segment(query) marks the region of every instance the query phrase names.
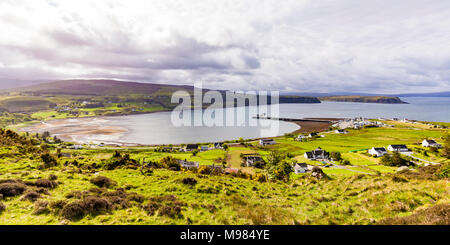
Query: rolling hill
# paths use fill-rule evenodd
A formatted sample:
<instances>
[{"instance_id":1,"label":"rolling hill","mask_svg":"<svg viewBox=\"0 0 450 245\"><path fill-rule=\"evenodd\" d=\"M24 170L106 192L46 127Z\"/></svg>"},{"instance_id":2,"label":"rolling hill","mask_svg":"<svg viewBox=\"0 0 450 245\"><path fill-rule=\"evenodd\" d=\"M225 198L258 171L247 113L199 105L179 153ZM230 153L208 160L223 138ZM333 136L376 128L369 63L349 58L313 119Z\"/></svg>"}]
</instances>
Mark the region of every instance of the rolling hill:
<instances>
[{"instance_id":1,"label":"rolling hill","mask_svg":"<svg viewBox=\"0 0 450 245\"><path fill-rule=\"evenodd\" d=\"M184 86L160 84L141 83L112 80L64 80L62 81L57 81L14 89L9 91L24 93L27 93L35 95L77 95L100 96L112 96L138 94L142 95L145 94L154 94L158 92L173 92L181 89L190 91L194 91L192 86Z\"/></svg>"}]
</instances>

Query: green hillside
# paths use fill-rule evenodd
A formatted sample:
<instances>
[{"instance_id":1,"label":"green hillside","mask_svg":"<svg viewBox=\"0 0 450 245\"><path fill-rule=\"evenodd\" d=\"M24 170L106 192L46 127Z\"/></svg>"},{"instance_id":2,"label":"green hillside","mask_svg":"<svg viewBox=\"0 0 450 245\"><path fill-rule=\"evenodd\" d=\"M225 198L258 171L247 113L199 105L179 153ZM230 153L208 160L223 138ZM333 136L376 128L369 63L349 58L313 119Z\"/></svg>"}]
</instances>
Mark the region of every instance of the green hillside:
<instances>
[{"instance_id":1,"label":"green hillside","mask_svg":"<svg viewBox=\"0 0 450 245\"><path fill-rule=\"evenodd\" d=\"M0 225L45 224L139 224L250 225L278 224L282 225L389 224L434 224L449 225L450 198L448 146L447 130L396 127L387 129L368 128L363 130L352 130L348 135L328 134L323 138L311 139L305 142L298 142L287 136L274 138L278 144L262 148L251 142L222 149L199 152L169 152L157 147L127 147L113 148L103 147L78 149L70 149L70 143L55 143L44 135L20 135L10 130L0 129ZM413 155L441 164L426 166L412 166L410 170L398 172L396 167L382 165L379 158L372 157L363 152L348 152L356 148L368 148L373 145L384 146L393 142L406 143L413 151ZM320 146L329 151L339 151L348 163L327 168L319 161L311 161L303 159L303 153ZM270 166L282 166L291 161L307 162L310 166L321 166L323 175L314 175L310 172L301 174L288 173L289 178L277 178L283 169L271 170ZM241 167L241 154L258 153L268 162L267 168ZM416 143L424 137L434 138L445 144L443 149L434 150L421 147ZM212 164L226 165L242 170L234 175L212 170L205 166ZM186 159L200 162L200 168L188 170L181 168L173 159Z\"/></svg>"},{"instance_id":2,"label":"green hillside","mask_svg":"<svg viewBox=\"0 0 450 245\"><path fill-rule=\"evenodd\" d=\"M3 108L3 110L11 113L20 112L30 112L42 110L48 110L56 106L56 103L50 101L44 98L24 96L17 96L19 97L6 98L2 100L0 100L0 112Z\"/></svg>"}]
</instances>

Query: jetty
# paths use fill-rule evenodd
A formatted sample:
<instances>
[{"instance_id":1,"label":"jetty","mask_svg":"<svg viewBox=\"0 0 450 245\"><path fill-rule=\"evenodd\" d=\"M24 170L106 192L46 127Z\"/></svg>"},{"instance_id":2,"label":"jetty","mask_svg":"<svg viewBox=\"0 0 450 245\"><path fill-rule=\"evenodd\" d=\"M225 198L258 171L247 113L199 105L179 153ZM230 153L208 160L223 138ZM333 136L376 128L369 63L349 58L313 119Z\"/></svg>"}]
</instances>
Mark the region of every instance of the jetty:
<instances>
[{"instance_id":1,"label":"jetty","mask_svg":"<svg viewBox=\"0 0 450 245\"><path fill-rule=\"evenodd\" d=\"M260 116L258 115L253 117L253 118L258 119L262 119L275 120L293 122L311 122L328 123L332 123L337 121L340 119L332 119L334 120L328 119L323 119L305 118L301 119L293 118L273 117L267 116Z\"/></svg>"}]
</instances>

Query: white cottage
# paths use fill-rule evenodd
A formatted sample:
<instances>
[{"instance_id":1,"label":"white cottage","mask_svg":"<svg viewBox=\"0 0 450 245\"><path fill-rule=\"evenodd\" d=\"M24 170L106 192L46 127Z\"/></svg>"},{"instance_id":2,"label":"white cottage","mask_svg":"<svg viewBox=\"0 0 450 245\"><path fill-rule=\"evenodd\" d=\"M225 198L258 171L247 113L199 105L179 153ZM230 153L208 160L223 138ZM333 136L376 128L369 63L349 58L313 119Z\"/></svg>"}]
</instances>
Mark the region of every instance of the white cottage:
<instances>
[{"instance_id":1,"label":"white cottage","mask_svg":"<svg viewBox=\"0 0 450 245\"><path fill-rule=\"evenodd\" d=\"M389 151L404 152L408 152L409 150L406 145L389 145L388 148Z\"/></svg>"},{"instance_id":2,"label":"white cottage","mask_svg":"<svg viewBox=\"0 0 450 245\"><path fill-rule=\"evenodd\" d=\"M383 155L387 154L387 150L383 147L372 147L369 151L368 149L368 153L374 156L379 157L383 156Z\"/></svg>"},{"instance_id":3,"label":"white cottage","mask_svg":"<svg viewBox=\"0 0 450 245\"><path fill-rule=\"evenodd\" d=\"M424 147L432 147L441 148L442 146L435 141L433 140L424 139L426 140L423 140L422 145Z\"/></svg>"}]
</instances>

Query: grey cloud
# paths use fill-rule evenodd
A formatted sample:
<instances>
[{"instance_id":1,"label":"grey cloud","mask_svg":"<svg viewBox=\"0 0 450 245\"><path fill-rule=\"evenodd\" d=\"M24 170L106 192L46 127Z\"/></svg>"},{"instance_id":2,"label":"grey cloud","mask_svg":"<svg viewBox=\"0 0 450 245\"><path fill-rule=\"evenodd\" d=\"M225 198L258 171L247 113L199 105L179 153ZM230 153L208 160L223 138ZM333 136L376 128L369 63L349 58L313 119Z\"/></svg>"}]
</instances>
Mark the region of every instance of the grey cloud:
<instances>
[{"instance_id":1,"label":"grey cloud","mask_svg":"<svg viewBox=\"0 0 450 245\"><path fill-rule=\"evenodd\" d=\"M189 3L180 2L180 8L176 8L169 3L155 0L149 8L145 3L139 6L119 4L112 0L98 3L91 6L87 3L72 5L57 1L48 1L50 10L42 5L24 6L35 2L8 1L0 3L0 27L2 31L0 38L0 74L23 79L42 77L49 78L97 77L136 80L147 82L186 84L195 81L203 81L220 89L281 89L311 92L340 92L347 91L388 93L450 90L450 37L446 34L450 28L450 2L434 0L362 1L358 0L288 1L247 1L228 5L223 9L215 8L216 3L210 1ZM43 21L35 17L43 15Z\"/></svg>"}]
</instances>

